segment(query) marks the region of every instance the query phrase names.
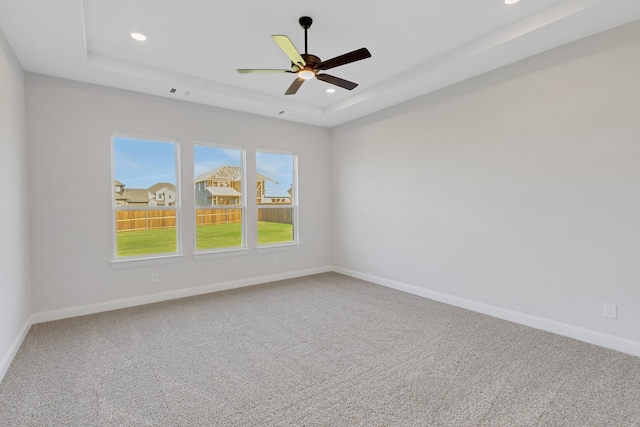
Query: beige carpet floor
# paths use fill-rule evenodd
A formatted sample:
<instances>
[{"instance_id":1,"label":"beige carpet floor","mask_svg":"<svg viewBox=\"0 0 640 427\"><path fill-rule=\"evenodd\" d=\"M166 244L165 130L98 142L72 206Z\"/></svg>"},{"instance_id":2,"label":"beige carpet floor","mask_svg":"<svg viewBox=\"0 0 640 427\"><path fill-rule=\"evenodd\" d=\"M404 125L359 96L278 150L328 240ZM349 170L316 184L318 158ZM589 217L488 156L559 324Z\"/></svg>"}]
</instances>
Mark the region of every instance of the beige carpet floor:
<instances>
[{"instance_id":1,"label":"beige carpet floor","mask_svg":"<svg viewBox=\"0 0 640 427\"><path fill-rule=\"evenodd\" d=\"M332 273L328 273L264 285L33 325L0 386L0 426L502 426L640 426L640 359Z\"/></svg>"}]
</instances>

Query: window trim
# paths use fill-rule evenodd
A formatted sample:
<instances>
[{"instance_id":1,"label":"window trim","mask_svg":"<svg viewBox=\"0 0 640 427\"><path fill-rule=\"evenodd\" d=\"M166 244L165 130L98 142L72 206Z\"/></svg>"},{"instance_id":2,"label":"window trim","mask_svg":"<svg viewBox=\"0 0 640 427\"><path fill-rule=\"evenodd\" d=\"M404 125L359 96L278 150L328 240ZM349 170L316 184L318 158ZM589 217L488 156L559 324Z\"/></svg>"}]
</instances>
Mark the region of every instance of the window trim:
<instances>
[{"instance_id":1,"label":"window trim","mask_svg":"<svg viewBox=\"0 0 640 427\"><path fill-rule=\"evenodd\" d=\"M118 269L127 266L156 265L171 262L180 262L184 258L182 228L182 202L181 175L180 140L173 138L163 137L125 132L112 131L110 139L111 175L109 195L111 199L112 211L111 215L112 221L112 257L110 262L113 268ZM175 205L171 207L165 206L117 206L114 197L115 167L114 148L115 138L136 139L146 141L164 143L172 143L174 151L176 196ZM176 251L144 255L122 256L117 256L117 236L116 213L120 210L174 210L176 215Z\"/></svg>"},{"instance_id":2,"label":"window trim","mask_svg":"<svg viewBox=\"0 0 640 427\"><path fill-rule=\"evenodd\" d=\"M281 252L300 249L302 245L299 243L288 242L290 243L279 243L266 245L262 245L255 248L256 253L264 253Z\"/></svg>"},{"instance_id":3,"label":"window trim","mask_svg":"<svg viewBox=\"0 0 640 427\"><path fill-rule=\"evenodd\" d=\"M193 179L193 195L194 197L193 210L194 219L197 209L203 207L196 204L195 160L195 152L196 146L231 149L240 151L241 184L240 185L241 192L240 201L240 205L235 207L242 209L241 218L241 245L219 248L197 249L197 221L194 220L193 235L194 247L193 257L197 260L216 258L224 258L232 256L239 256L248 254L249 250L247 240L247 197L246 148L242 146L221 143L202 141L193 141L193 164L194 168Z\"/></svg>"},{"instance_id":4,"label":"window trim","mask_svg":"<svg viewBox=\"0 0 640 427\"><path fill-rule=\"evenodd\" d=\"M267 209L282 208L283 205L277 206L261 206L256 203L256 213L255 234L256 250L258 253L284 250L301 246L299 230L300 230L299 210L298 173L298 154L294 151L255 148L255 157L256 173L258 170L257 156L259 152L270 154L292 155L292 193L291 191L292 201L291 205L284 205L285 206L291 206L292 210L293 232L293 240L289 242L281 242L269 244L258 244L259 239L257 223L258 213L259 209Z\"/></svg>"},{"instance_id":5,"label":"window trim","mask_svg":"<svg viewBox=\"0 0 640 427\"><path fill-rule=\"evenodd\" d=\"M182 262L185 257L185 254L172 254L168 255L159 255L152 257L147 257L143 258L137 257L124 258L111 260L110 263L113 269L122 269L138 267L171 264Z\"/></svg>"},{"instance_id":6,"label":"window trim","mask_svg":"<svg viewBox=\"0 0 640 427\"><path fill-rule=\"evenodd\" d=\"M192 254L194 259L197 260L218 259L234 257L239 256L244 256L249 254L250 250L247 248L233 247L228 248L220 249L211 249L213 250L195 252Z\"/></svg>"}]
</instances>

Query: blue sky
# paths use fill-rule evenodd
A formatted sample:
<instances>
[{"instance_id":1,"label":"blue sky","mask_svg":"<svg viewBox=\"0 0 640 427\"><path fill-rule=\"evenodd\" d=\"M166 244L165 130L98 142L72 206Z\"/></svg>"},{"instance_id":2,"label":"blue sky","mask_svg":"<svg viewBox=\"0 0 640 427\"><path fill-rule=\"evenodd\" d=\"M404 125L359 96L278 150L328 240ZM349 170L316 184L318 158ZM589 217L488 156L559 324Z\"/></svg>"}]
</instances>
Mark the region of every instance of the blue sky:
<instances>
[{"instance_id":1,"label":"blue sky","mask_svg":"<svg viewBox=\"0 0 640 427\"><path fill-rule=\"evenodd\" d=\"M288 191L292 184L292 172L293 168L292 155L256 152L256 170L261 173L275 180L279 183L267 182L265 192L267 196L288 196Z\"/></svg>"},{"instance_id":2,"label":"blue sky","mask_svg":"<svg viewBox=\"0 0 640 427\"><path fill-rule=\"evenodd\" d=\"M202 174L216 169L223 166L240 166L241 162L241 151L237 149L210 146L196 145L194 147L194 178Z\"/></svg>"},{"instance_id":3,"label":"blue sky","mask_svg":"<svg viewBox=\"0 0 640 427\"><path fill-rule=\"evenodd\" d=\"M124 184L126 188L148 188L157 183L164 182L176 185L175 156L175 145L171 143L160 142L118 137L114 137L114 178Z\"/></svg>"},{"instance_id":4,"label":"blue sky","mask_svg":"<svg viewBox=\"0 0 640 427\"><path fill-rule=\"evenodd\" d=\"M121 137L114 137L114 171L115 179L125 184L126 188L148 188L159 182L167 182L175 185L175 144L169 143ZM268 196L286 196L292 182L292 155L258 152L256 156L257 171L279 182L278 184L268 181L266 191ZM229 148L200 145L194 145L194 177L222 166L239 166L241 162L240 150Z\"/></svg>"}]
</instances>

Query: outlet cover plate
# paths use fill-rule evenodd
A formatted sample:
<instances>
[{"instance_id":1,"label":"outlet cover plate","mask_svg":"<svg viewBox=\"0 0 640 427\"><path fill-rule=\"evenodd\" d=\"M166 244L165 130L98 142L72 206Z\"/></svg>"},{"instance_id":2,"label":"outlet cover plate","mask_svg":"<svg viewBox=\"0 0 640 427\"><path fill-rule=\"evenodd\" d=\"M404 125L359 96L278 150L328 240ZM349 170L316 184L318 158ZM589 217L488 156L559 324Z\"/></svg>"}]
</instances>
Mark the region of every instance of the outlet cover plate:
<instances>
[{"instance_id":1,"label":"outlet cover plate","mask_svg":"<svg viewBox=\"0 0 640 427\"><path fill-rule=\"evenodd\" d=\"M610 318L617 318L617 306L614 304L605 303L604 306L604 316Z\"/></svg>"}]
</instances>

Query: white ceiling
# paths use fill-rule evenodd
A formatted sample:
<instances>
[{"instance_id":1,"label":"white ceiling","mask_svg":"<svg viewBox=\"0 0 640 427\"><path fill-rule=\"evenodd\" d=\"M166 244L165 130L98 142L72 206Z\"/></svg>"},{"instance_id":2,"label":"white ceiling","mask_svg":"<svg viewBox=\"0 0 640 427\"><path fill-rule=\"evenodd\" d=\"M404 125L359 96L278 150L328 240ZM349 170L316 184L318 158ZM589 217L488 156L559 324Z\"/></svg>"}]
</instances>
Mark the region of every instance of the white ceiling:
<instances>
[{"instance_id":1,"label":"white ceiling","mask_svg":"<svg viewBox=\"0 0 640 427\"><path fill-rule=\"evenodd\" d=\"M199 0L0 0L0 26L25 70L70 79L321 126L332 127L563 44L640 19L640 0L523 0L513 5L506 5L503 0L332 0L317 1L297 0L256 0L227 2ZM352 92L337 87L334 94L326 94L327 83L316 80L307 81L295 96L283 95L295 77L291 74L238 74L235 68L288 68L290 61L271 38L271 34L287 34L299 50L304 52L304 31L298 24L299 16L312 16L314 22L308 33L309 51L324 60L364 47L370 50L372 58L332 69L329 74L360 83ZM129 35L134 30L149 35L147 42L135 42Z\"/></svg>"}]
</instances>

